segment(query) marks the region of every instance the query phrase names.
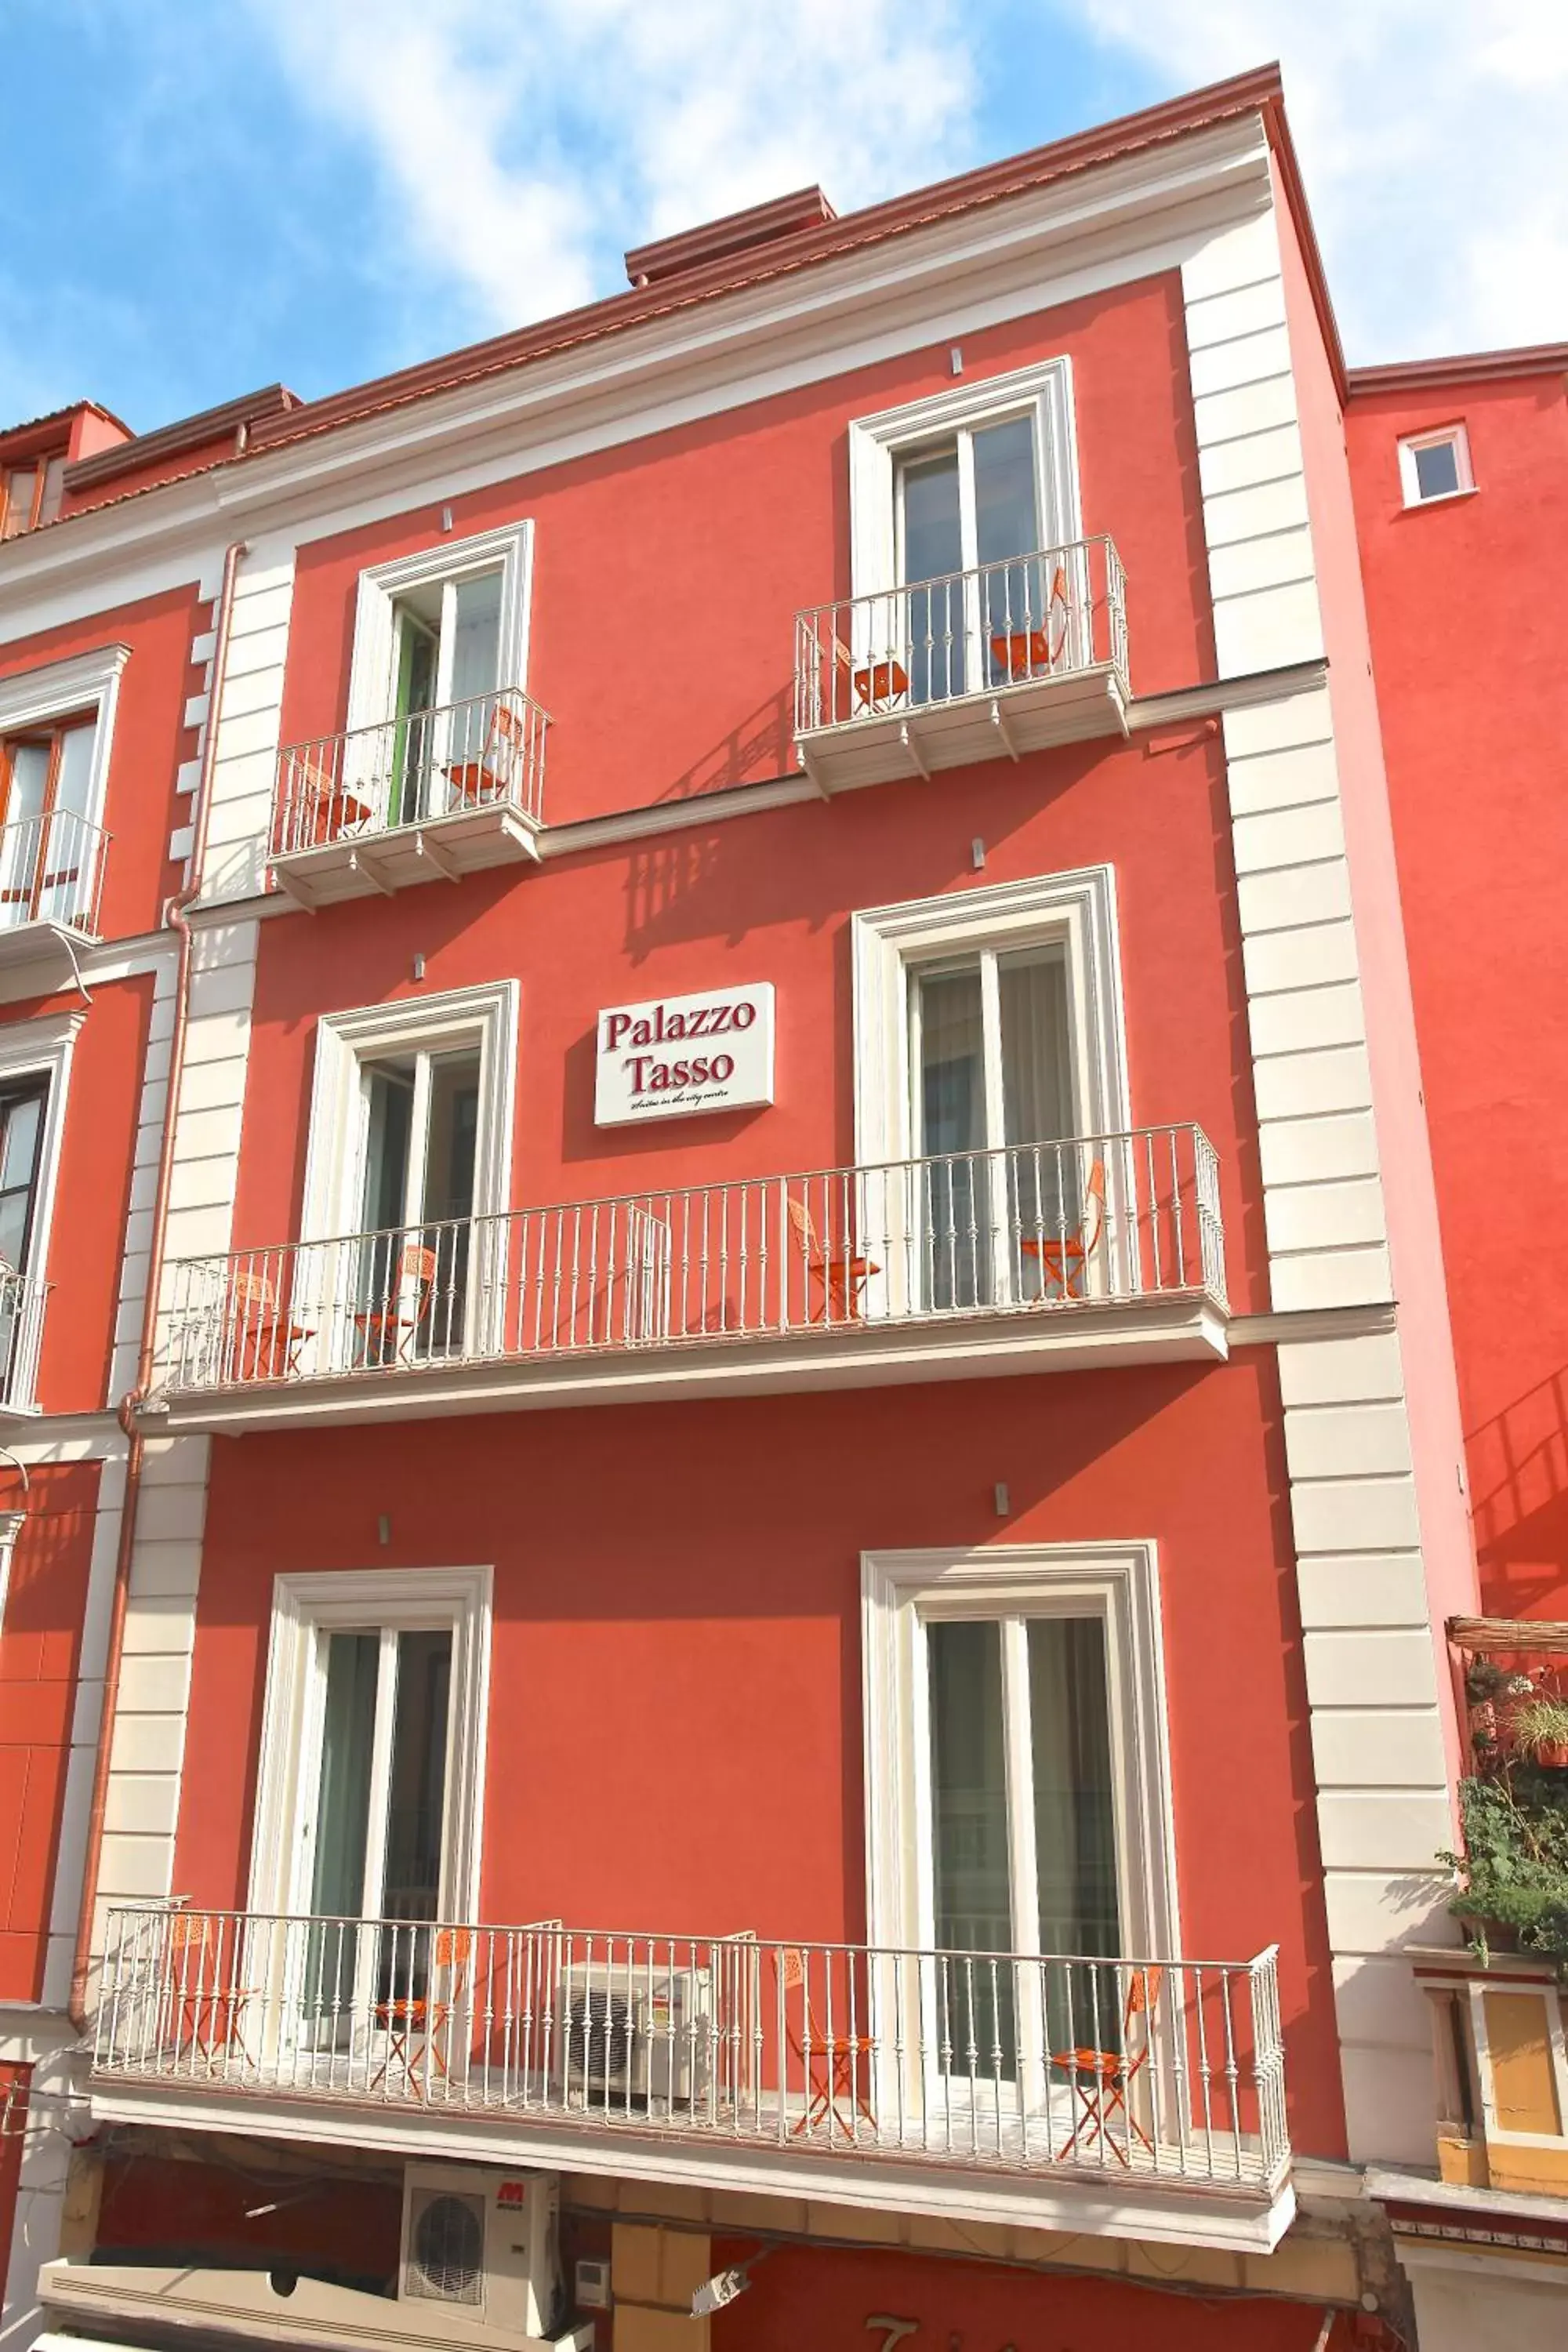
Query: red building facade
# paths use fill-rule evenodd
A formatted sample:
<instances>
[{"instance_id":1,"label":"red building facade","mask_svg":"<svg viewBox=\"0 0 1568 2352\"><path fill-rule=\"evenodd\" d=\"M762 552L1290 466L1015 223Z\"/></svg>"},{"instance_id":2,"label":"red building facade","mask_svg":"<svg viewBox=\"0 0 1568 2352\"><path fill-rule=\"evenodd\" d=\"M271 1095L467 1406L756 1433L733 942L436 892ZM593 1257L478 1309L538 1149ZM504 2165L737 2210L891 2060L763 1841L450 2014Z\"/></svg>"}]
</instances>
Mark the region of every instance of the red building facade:
<instances>
[{"instance_id":1,"label":"red building facade","mask_svg":"<svg viewBox=\"0 0 1568 2352\"><path fill-rule=\"evenodd\" d=\"M1465 1735L1444 1628L1483 1605L1462 1480L1479 1306L1444 1279L1467 1214L1463 1110L1421 1094L1444 980L1401 811L1422 748L1388 719L1410 591L1373 511L1379 394L1344 375L1273 77L1265 74L842 222L816 193L628 257L628 295L357 393L303 406L279 390L64 466L58 519L0 557L13 824L33 827L0 1076L69 1046L23 1214L16 1280L52 1284L34 1389L16 1396L14 1551L0 1660L36 1727L0 1748L19 1793L1 2053L28 2094L8 2289L18 2326L142 2344L173 2324L311 2343L440 2328L491 2344L984 2340L1410 2341L1413 2301L1390 2216L1435 2160L1432 2005L1410 1954L1458 1950L1443 1867ZM66 825L108 833L91 921L58 904ZM1513 2342L1537 2319L1530 2263L1511 2280Z\"/></svg>"}]
</instances>

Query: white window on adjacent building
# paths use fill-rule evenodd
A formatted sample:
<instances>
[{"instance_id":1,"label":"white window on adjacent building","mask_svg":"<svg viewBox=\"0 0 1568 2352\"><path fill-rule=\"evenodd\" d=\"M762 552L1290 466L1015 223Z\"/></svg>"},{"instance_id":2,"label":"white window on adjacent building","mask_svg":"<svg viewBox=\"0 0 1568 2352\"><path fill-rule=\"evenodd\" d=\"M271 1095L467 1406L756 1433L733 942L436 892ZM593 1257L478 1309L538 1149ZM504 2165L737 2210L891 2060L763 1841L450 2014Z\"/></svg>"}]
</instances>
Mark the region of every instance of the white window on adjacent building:
<instances>
[{"instance_id":1,"label":"white window on adjacent building","mask_svg":"<svg viewBox=\"0 0 1568 2352\"><path fill-rule=\"evenodd\" d=\"M108 764L119 679L129 652L118 646L0 679L0 928L47 921L89 933L96 929L105 838L102 829Z\"/></svg>"},{"instance_id":2,"label":"white window on adjacent building","mask_svg":"<svg viewBox=\"0 0 1568 2352\"><path fill-rule=\"evenodd\" d=\"M1429 433L1401 439L1398 448L1403 499L1406 508L1467 494L1475 488L1466 427L1461 422Z\"/></svg>"}]
</instances>

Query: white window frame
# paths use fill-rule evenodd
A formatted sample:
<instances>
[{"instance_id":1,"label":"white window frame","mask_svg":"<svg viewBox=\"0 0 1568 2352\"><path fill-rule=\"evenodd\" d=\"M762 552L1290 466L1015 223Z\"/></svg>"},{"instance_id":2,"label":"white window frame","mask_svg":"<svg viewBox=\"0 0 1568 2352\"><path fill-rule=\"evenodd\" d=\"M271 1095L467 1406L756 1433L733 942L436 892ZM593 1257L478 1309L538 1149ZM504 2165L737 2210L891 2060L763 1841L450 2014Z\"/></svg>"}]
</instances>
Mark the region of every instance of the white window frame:
<instances>
[{"instance_id":1,"label":"white window frame","mask_svg":"<svg viewBox=\"0 0 1568 2352\"><path fill-rule=\"evenodd\" d=\"M445 539L430 549L366 569L359 575L346 724L349 730L383 725L394 716L395 691L395 602L397 596L416 587L451 581L499 568L501 574L497 688L526 688L531 588L533 522L528 520L462 540Z\"/></svg>"},{"instance_id":2,"label":"white window frame","mask_svg":"<svg viewBox=\"0 0 1568 2352\"><path fill-rule=\"evenodd\" d=\"M1476 488L1466 426L1463 421L1399 439L1398 457L1404 507L1430 507L1473 494ZM1443 446L1454 446L1458 486L1455 490L1423 496L1419 486L1415 459L1417 451Z\"/></svg>"},{"instance_id":3,"label":"white window frame","mask_svg":"<svg viewBox=\"0 0 1568 2352\"><path fill-rule=\"evenodd\" d=\"M84 1010L0 1028L0 1085L5 1086L37 1076L47 1078L47 1098L39 1150L26 1281L37 1286L47 1283L68 1085L76 1039L86 1017ZM37 1359L24 1368L16 1390L0 1405L4 1412L31 1413L38 1410L36 1393ZM32 1325L37 1345L41 1346L41 1305Z\"/></svg>"},{"instance_id":4,"label":"white window frame","mask_svg":"<svg viewBox=\"0 0 1568 2352\"><path fill-rule=\"evenodd\" d=\"M509 1206L518 1043L520 983L512 979L322 1016L318 1024L300 1239L313 1244L356 1234L361 1226L357 1198L361 1070L365 1061L400 1051L428 1052L479 1044L480 1073L473 1218L500 1214Z\"/></svg>"},{"instance_id":5,"label":"white window frame","mask_svg":"<svg viewBox=\"0 0 1568 2352\"><path fill-rule=\"evenodd\" d=\"M897 473L900 458L957 430L997 423L1016 413L1032 412L1036 423L1037 498L1043 548L1071 544L1082 536L1070 359L1063 355L1019 370L967 383L904 405L851 421L848 429L850 513L851 593L856 597L891 592L901 584L899 579Z\"/></svg>"},{"instance_id":6,"label":"white window frame","mask_svg":"<svg viewBox=\"0 0 1568 2352\"><path fill-rule=\"evenodd\" d=\"M964 1550L900 1550L862 1554L862 1680L868 1937L873 1947L905 1950L929 1948L932 1917L925 1624L932 1618L993 1618L1021 1613L1099 1617L1105 1628L1122 1942L1126 1958L1173 1960L1181 1951L1157 1553L1150 1540L1079 1545L1000 1545Z\"/></svg>"},{"instance_id":7,"label":"white window frame","mask_svg":"<svg viewBox=\"0 0 1568 2352\"><path fill-rule=\"evenodd\" d=\"M0 739L73 718L94 717L95 733L85 813L87 823L101 827L107 803L107 785L121 677L131 656L130 646L117 644L0 678Z\"/></svg>"},{"instance_id":8,"label":"white window frame","mask_svg":"<svg viewBox=\"0 0 1568 2352\"><path fill-rule=\"evenodd\" d=\"M300 1830L303 1806L315 1802L309 1779L320 1758L310 1714L320 1643L333 1631L451 1629L453 1637L448 1726L444 1910L459 1923L479 1919L493 1595L492 1570L487 1567L279 1573L274 1584L247 1908L261 1915L285 1915L309 1909L300 1891L309 1864Z\"/></svg>"},{"instance_id":9,"label":"white window frame","mask_svg":"<svg viewBox=\"0 0 1568 2352\"><path fill-rule=\"evenodd\" d=\"M857 911L851 916L856 1154L861 1167L916 1157L910 1041L911 980L920 968L986 949L1059 948L1066 966L1077 1130L1085 1135L1126 1133L1131 1118L1114 870L1101 866Z\"/></svg>"}]
</instances>

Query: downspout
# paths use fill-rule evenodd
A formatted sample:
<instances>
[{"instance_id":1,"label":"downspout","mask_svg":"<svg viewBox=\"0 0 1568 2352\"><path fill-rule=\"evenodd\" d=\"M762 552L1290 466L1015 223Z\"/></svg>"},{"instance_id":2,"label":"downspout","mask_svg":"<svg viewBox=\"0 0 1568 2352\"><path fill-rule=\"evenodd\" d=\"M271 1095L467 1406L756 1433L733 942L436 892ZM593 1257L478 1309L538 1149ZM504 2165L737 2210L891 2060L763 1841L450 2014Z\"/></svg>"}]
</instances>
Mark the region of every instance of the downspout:
<instances>
[{"instance_id":1,"label":"downspout","mask_svg":"<svg viewBox=\"0 0 1568 2352\"><path fill-rule=\"evenodd\" d=\"M163 921L177 934L177 961L168 1076L152 1226L141 1340L134 1384L118 1404L118 1417L128 1441L125 1489L121 1507L90 1805L84 1853L77 1935L68 2013L76 2031L85 2033L94 1912L108 1795L110 1752L114 1729L144 1451L137 1412L150 1392L153 1373L174 1150L175 1129L188 1026L193 936L186 912L200 895L208 831L220 698L226 671L236 580L247 543L236 541L226 551L216 610L208 713L197 780L188 882L165 903Z\"/></svg>"}]
</instances>

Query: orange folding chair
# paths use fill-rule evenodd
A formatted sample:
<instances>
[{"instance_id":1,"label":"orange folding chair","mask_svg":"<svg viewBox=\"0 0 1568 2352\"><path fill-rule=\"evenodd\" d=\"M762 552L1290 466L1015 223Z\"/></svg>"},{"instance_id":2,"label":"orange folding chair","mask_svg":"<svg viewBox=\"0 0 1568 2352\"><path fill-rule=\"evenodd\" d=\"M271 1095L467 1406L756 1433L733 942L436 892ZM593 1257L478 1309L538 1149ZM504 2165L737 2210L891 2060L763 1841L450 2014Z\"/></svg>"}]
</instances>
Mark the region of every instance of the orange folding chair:
<instances>
[{"instance_id":1,"label":"orange folding chair","mask_svg":"<svg viewBox=\"0 0 1568 2352\"><path fill-rule=\"evenodd\" d=\"M1152 2157L1153 2146L1128 2103L1130 2088L1150 2062L1152 2015L1160 1992L1163 1968L1151 1965L1130 1971L1122 2017L1122 2047L1108 2050L1086 2046L1051 2053L1050 2064L1069 2074L1082 2111L1056 2160L1064 2162L1081 2141L1086 2148L1099 2139L1125 2168L1131 2168L1126 2138L1135 2138ZM1120 2141L1108 2127L1120 2113L1127 2137Z\"/></svg>"},{"instance_id":2,"label":"orange folding chair","mask_svg":"<svg viewBox=\"0 0 1568 2352\"><path fill-rule=\"evenodd\" d=\"M231 1340L228 1377L244 1381L280 1379L296 1368L299 1347L314 1333L280 1315L272 1281L263 1274L236 1270L231 1276L229 1292Z\"/></svg>"},{"instance_id":3,"label":"orange folding chair","mask_svg":"<svg viewBox=\"0 0 1568 2352\"><path fill-rule=\"evenodd\" d=\"M848 648L836 637L834 643L835 658L840 669L847 676L858 711L880 712L909 695L909 678L904 667L893 656L858 665Z\"/></svg>"},{"instance_id":4,"label":"orange folding chair","mask_svg":"<svg viewBox=\"0 0 1568 2352\"><path fill-rule=\"evenodd\" d=\"M243 2050L239 2029L243 2010L244 1990L235 1979L235 1955L231 1944L226 1955L218 1923L207 1916L175 1912L170 1918L166 1958L166 2013L176 2051L198 2054L211 2064Z\"/></svg>"},{"instance_id":5,"label":"orange folding chair","mask_svg":"<svg viewBox=\"0 0 1568 2352\"><path fill-rule=\"evenodd\" d=\"M395 1994L374 2004L374 2023L388 2036L385 2056L371 2088L379 2088L395 2066L399 2066L422 2097L425 2093L417 2079L417 2068L427 2051L431 2070L444 2081L449 2080L447 2028L460 2007L466 1990L472 1957L473 1930L466 1927L439 1927L434 1935L431 1957L431 1990L426 1994Z\"/></svg>"},{"instance_id":6,"label":"orange folding chair","mask_svg":"<svg viewBox=\"0 0 1568 2352\"><path fill-rule=\"evenodd\" d=\"M527 753L527 729L524 718L502 702L493 709L485 740L478 758L456 762L446 769L447 780L459 800L471 808L516 796Z\"/></svg>"},{"instance_id":7,"label":"orange folding chair","mask_svg":"<svg viewBox=\"0 0 1568 2352\"><path fill-rule=\"evenodd\" d=\"M1054 1297L1083 1297L1087 1263L1103 1242L1106 1227L1107 1171L1103 1160L1093 1161L1084 1190L1084 1204L1079 1225L1072 1231L1022 1236L1018 1244L1021 1255L1037 1259L1043 1281L1038 1304L1049 1303Z\"/></svg>"},{"instance_id":8,"label":"orange folding chair","mask_svg":"<svg viewBox=\"0 0 1568 2352\"><path fill-rule=\"evenodd\" d=\"M791 1196L787 1203L790 1223L803 1248L807 1273L820 1286L821 1296L810 1319L819 1322L858 1321L861 1314L863 1290L868 1278L882 1270L877 1263L847 1251L828 1252L819 1243L807 1204Z\"/></svg>"},{"instance_id":9,"label":"orange folding chair","mask_svg":"<svg viewBox=\"0 0 1568 2352\"><path fill-rule=\"evenodd\" d=\"M285 837L274 838L273 854L279 856L303 849L323 846L347 834L356 833L370 821L373 811L354 796L327 771L313 761L295 761L290 768L288 797L279 812Z\"/></svg>"},{"instance_id":10,"label":"orange folding chair","mask_svg":"<svg viewBox=\"0 0 1568 2352\"><path fill-rule=\"evenodd\" d=\"M363 1341L362 1360L365 1364L384 1366L407 1361L414 1339L428 1311L437 1269L436 1251L420 1244L405 1243L398 1254L395 1276L382 1303L357 1312L352 1317Z\"/></svg>"},{"instance_id":11,"label":"orange folding chair","mask_svg":"<svg viewBox=\"0 0 1568 2352\"><path fill-rule=\"evenodd\" d=\"M991 635L989 642L994 661L1005 671L1008 683L1021 683L1049 673L1060 659L1066 645L1070 614L1070 607L1064 568L1058 566L1052 583L1043 627L1005 630Z\"/></svg>"},{"instance_id":12,"label":"orange folding chair","mask_svg":"<svg viewBox=\"0 0 1568 2352\"><path fill-rule=\"evenodd\" d=\"M810 1995L805 1952L791 1946L773 1954L789 2051L802 2069L807 2097L806 2109L792 2128L794 2137L811 2133L825 2121L852 2140L857 2137L857 2117L863 2117L874 2129L876 2119L864 2082L867 2063L876 2050L873 2039L862 2033L826 2032L817 2023ZM798 2029L792 2012L789 1996L797 1991L801 1996Z\"/></svg>"}]
</instances>

